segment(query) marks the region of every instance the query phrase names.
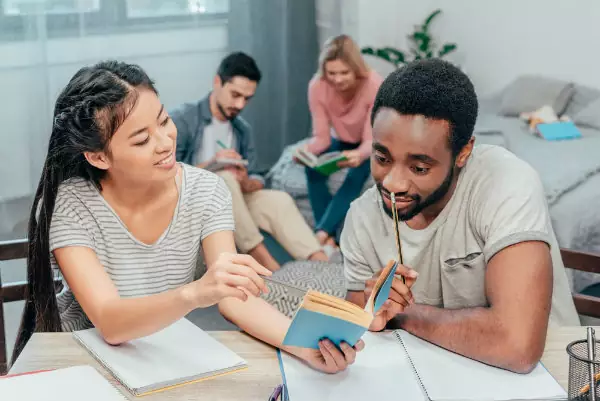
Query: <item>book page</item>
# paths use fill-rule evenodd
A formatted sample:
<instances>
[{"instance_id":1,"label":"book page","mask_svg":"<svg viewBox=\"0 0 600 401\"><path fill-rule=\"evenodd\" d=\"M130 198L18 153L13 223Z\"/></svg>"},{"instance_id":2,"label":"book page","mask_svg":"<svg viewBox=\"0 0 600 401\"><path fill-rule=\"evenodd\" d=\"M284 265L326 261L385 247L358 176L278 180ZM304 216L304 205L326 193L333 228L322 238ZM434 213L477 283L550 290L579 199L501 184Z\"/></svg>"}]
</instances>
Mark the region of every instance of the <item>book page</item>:
<instances>
[{"instance_id":1,"label":"book page","mask_svg":"<svg viewBox=\"0 0 600 401\"><path fill-rule=\"evenodd\" d=\"M391 332L383 333L372 333L368 332L362 337L366 345L365 349L357 354L356 362L344 371L333 375L319 372L307 366L296 358L284 352L280 354L283 372L291 401L336 401L359 400L402 400L419 401L426 400L423 393L415 378L402 346Z\"/></svg>"},{"instance_id":2,"label":"book page","mask_svg":"<svg viewBox=\"0 0 600 401\"><path fill-rule=\"evenodd\" d=\"M565 391L540 363L530 374L523 375L487 365L448 351L401 330L397 330L397 334L404 345L429 397L433 401L447 401L492 400L496 401L515 400L543 400L566 399L567 395Z\"/></svg>"}]
</instances>

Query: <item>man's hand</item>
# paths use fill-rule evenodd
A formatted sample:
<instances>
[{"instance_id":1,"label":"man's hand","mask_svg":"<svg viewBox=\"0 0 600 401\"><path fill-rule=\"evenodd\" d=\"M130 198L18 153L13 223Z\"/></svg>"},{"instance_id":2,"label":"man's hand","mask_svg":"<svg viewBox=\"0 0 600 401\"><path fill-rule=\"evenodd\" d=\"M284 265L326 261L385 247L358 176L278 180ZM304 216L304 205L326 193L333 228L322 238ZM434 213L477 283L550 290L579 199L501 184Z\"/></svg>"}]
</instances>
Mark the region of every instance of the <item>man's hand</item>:
<instances>
[{"instance_id":1,"label":"man's hand","mask_svg":"<svg viewBox=\"0 0 600 401\"><path fill-rule=\"evenodd\" d=\"M231 148L227 148L229 149L222 149L216 152L216 153L213 159L215 160L218 159L238 159L238 160L242 159L241 155Z\"/></svg>"},{"instance_id":2,"label":"man's hand","mask_svg":"<svg viewBox=\"0 0 600 401\"><path fill-rule=\"evenodd\" d=\"M403 265L398 265L395 272L396 276L393 278L392 285L388 299L377 313L369 329L371 331L380 331L384 329L388 321L395 317L399 313L403 312L405 308L414 303L413 295L411 289L419 273ZM366 282L366 287L364 292L365 300L369 298L376 282L383 269L382 269ZM405 278L406 284L403 283L401 279L397 278L398 274Z\"/></svg>"},{"instance_id":3,"label":"man's hand","mask_svg":"<svg viewBox=\"0 0 600 401\"><path fill-rule=\"evenodd\" d=\"M259 180L247 177L242 181L240 183L241 188L244 193L249 193L257 191L263 189L264 187L263 183Z\"/></svg>"},{"instance_id":4,"label":"man's hand","mask_svg":"<svg viewBox=\"0 0 600 401\"><path fill-rule=\"evenodd\" d=\"M350 151L345 151L341 153L348 159L346 161L342 161L338 162L338 166L344 168L348 167L351 168L355 168L359 166L362 162L362 159L359 151L357 150L348 150Z\"/></svg>"}]
</instances>

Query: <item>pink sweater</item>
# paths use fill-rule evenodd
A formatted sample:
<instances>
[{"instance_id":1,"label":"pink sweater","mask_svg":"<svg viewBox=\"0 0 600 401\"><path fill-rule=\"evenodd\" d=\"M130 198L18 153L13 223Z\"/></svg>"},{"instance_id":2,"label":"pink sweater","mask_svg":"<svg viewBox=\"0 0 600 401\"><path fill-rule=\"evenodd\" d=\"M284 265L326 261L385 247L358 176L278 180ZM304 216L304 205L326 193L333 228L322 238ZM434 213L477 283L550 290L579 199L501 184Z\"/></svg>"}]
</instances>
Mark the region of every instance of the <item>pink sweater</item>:
<instances>
[{"instance_id":1,"label":"pink sweater","mask_svg":"<svg viewBox=\"0 0 600 401\"><path fill-rule=\"evenodd\" d=\"M337 139L345 142L360 143L358 150L363 161L370 156L372 143L372 129L370 121L371 110L378 90L384 79L372 69L368 77L362 84L353 98L349 101L344 100L326 80L315 77L310 81L308 91L309 108L312 118L313 135L308 145L308 150L315 154L319 154L327 150L331 142L331 128L333 128Z\"/></svg>"}]
</instances>

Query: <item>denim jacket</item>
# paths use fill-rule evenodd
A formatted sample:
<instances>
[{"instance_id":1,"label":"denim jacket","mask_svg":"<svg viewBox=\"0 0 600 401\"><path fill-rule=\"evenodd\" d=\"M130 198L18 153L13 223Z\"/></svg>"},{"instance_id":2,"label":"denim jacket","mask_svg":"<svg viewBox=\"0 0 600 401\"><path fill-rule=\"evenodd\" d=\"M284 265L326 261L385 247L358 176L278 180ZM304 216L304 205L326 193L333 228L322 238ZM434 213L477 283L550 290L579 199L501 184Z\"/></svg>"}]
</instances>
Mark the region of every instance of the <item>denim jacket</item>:
<instances>
[{"instance_id":1,"label":"denim jacket","mask_svg":"<svg viewBox=\"0 0 600 401\"><path fill-rule=\"evenodd\" d=\"M212 122L212 114L210 110L209 94L197 103L185 103L169 113L178 131L177 135L176 160L188 164L193 164L197 154L203 143L203 138L204 128ZM259 180L264 184L264 178L255 170L256 166L256 155L255 151L252 131L250 125L241 117L237 115L231 122L236 141L236 151L240 154L242 158L248 160L248 173L250 177Z\"/></svg>"}]
</instances>

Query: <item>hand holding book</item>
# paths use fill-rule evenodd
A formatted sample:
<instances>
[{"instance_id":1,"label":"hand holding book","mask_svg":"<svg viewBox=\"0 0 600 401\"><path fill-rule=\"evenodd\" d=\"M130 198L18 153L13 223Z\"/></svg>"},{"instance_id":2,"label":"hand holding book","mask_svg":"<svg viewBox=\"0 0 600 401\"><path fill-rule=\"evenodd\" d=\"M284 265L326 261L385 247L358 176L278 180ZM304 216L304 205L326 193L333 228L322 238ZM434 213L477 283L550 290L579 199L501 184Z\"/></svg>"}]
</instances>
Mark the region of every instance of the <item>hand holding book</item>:
<instances>
[{"instance_id":1,"label":"hand holding book","mask_svg":"<svg viewBox=\"0 0 600 401\"><path fill-rule=\"evenodd\" d=\"M369 331L380 331L384 329L388 321L403 311L406 307L415 302L411 290L411 288L419 274L415 271L403 265L398 264L396 268L395 275L392 279L391 289L388 298L377 312L369 327ZM365 299L369 299L383 269L382 269L366 282L365 295ZM405 283L398 277L404 277Z\"/></svg>"},{"instance_id":2,"label":"hand holding book","mask_svg":"<svg viewBox=\"0 0 600 401\"><path fill-rule=\"evenodd\" d=\"M361 163L362 161L360 153L358 150L348 150L341 153L346 157L346 160L342 160L337 163L338 167L345 168L354 168L358 167Z\"/></svg>"}]
</instances>

